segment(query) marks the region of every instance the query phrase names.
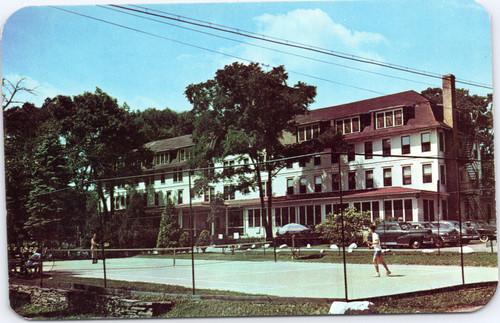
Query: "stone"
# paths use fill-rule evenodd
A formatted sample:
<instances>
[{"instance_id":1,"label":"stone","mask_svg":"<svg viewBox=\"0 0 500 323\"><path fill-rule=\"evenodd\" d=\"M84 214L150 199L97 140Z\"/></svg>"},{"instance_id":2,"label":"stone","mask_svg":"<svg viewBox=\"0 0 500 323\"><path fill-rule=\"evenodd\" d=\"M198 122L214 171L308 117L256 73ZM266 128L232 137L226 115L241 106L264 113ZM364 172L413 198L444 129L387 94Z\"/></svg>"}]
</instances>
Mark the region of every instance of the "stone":
<instances>
[{"instance_id":1,"label":"stone","mask_svg":"<svg viewBox=\"0 0 500 323\"><path fill-rule=\"evenodd\" d=\"M358 301L348 302L336 301L332 303L328 314L340 315L349 314L370 314L375 313L375 307L374 303L367 301Z\"/></svg>"}]
</instances>

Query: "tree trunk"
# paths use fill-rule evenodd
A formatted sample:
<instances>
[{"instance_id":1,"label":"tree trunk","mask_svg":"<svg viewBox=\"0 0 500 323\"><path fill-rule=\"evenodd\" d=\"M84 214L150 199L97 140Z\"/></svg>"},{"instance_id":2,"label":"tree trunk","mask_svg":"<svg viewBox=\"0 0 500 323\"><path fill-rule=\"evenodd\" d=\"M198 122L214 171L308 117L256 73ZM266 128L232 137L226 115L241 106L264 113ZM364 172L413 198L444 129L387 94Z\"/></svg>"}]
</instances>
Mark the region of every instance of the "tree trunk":
<instances>
[{"instance_id":1,"label":"tree trunk","mask_svg":"<svg viewBox=\"0 0 500 323\"><path fill-rule=\"evenodd\" d=\"M259 194L261 205L261 211L262 225L264 226L266 233L266 239L272 239L272 230L269 226L267 216L264 216L265 210L266 210L265 206L264 193L262 186L262 176L260 166L259 168L256 164L256 169L255 169L257 176L257 183L259 190ZM269 232L271 232L270 236Z\"/></svg>"},{"instance_id":2,"label":"tree trunk","mask_svg":"<svg viewBox=\"0 0 500 323\"><path fill-rule=\"evenodd\" d=\"M267 221L268 225L266 228L266 237L269 241L273 239L273 233L272 226L273 228L272 213L272 203L273 199L272 192L272 173L270 167L268 167L268 185L266 185L267 197L268 197L267 210Z\"/></svg>"}]
</instances>

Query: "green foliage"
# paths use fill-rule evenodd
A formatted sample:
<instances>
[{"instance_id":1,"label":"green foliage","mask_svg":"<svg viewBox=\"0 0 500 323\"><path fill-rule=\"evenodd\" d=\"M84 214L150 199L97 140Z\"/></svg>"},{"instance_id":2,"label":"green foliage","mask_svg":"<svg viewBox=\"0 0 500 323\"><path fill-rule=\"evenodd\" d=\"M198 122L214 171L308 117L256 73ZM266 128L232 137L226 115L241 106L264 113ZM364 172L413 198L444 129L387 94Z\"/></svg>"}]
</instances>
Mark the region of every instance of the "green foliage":
<instances>
[{"instance_id":1,"label":"green foliage","mask_svg":"<svg viewBox=\"0 0 500 323\"><path fill-rule=\"evenodd\" d=\"M210 243L210 234L208 230L202 230L198 237L195 245L200 247L205 246L205 247L209 245ZM206 248L201 248L204 253L206 250Z\"/></svg>"},{"instance_id":2,"label":"green foliage","mask_svg":"<svg viewBox=\"0 0 500 323\"><path fill-rule=\"evenodd\" d=\"M152 108L145 109L147 110L133 112L131 115L134 124L138 129L139 132L148 142L180 136L190 134L193 132L192 115L190 111L178 113L177 112L167 108L163 110L159 110Z\"/></svg>"},{"instance_id":3,"label":"green foliage","mask_svg":"<svg viewBox=\"0 0 500 323\"><path fill-rule=\"evenodd\" d=\"M366 231L366 227L371 224L371 220L370 213L366 212L359 212L354 208L350 207L345 209L343 215L339 213L335 214L331 213L326 215L326 220L316 226L316 232L320 233L322 238L327 239L330 243L334 243L340 245L348 245L352 243L357 243L359 246L363 241L363 231ZM342 216L344 221L343 221L345 244L343 243L342 236Z\"/></svg>"},{"instance_id":4,"label":"green foliage","mask_svg":"<svg viewBox=\"0 0 500 323\"><path fill-rule=\"evenodd\" d=\"M178 215L172 202L169 199L162 214L160 226L157 239L156 248L167 248L176 247L180 246L180 240L182 233L182 231L178 224L177 219Z\"/></svg>"},{"instance_id":5,"label":"green foliage","mask_svg":"<svg viewBox=\"0 0 500 323\"><path fill-rule=\"evenodd\" d=\"M190 237L188 232L184 231L185 232L182 232L179 238L179 247L187 247L191 246Z\"/></svg>"},{"instance_id":6,"label":"green foliage","mask_svg":"<svg viewBox=\"0 0 500 323\"><path fill-rule=\"evenodd\" d=\"M201 175L209 180L201 179L205 185L194 184L201 190L205 188L207 183L222 181L234 183L234 190L247 192L251 189L259 192L263 209L265 193L261 184L266 180L271 188L273 178L285 163L262 164L267 160L277 159L306 152L317 151L325 147L319 145L312 147L307 144L296 145L292 142L284 139L286 134L294 133L296 128L295 117L306 113L316 94L316 88L300 82L293 86L287 84L288 76L283 66L276 67L266 72L256 63L246 65L236 62L216 72L215 78L202 83L189 85L185 92L188 99L193 106L194 123L193 140L195 144L192 162L192 167L205 167L214 162L220 162L229 156L241 156L239 162L248 157L248 166L229 169L219 172L206 172ZM272 237L271 211L268 216L263 218L263 224L267 237ZM272 195L267 192L269 209L272 205ZM267 172L268 178L261 177Z\"/></svg>"}]
</instances>

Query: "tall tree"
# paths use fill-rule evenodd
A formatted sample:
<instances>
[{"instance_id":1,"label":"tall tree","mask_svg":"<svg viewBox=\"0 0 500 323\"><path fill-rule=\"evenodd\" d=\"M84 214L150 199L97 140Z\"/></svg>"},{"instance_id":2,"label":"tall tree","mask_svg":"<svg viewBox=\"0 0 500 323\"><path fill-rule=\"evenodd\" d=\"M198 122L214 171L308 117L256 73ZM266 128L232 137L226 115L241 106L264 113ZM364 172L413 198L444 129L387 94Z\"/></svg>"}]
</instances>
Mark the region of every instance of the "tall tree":
<instances>
[{"instance_id":1,"label":"tall tree","mask_svg":"<svg viewBox=\"0 0 500 323\"><path fill-rule=\"evenodd\" d=\"M176 219L177 217L177 213L173 204L169 198L162 214L161 219L160 228L158 234L156 246L158 248L170 248L179 246L179 242L182 232L181 228L180 228Z\"/></svg>"},{"instance_id":2,"label":"tall tree","mask_svg":"<svg viewBox=\"0 0 500 323\"><path fill-rule=\"evenodd\" d=\"M54 105L53 110L60 113L63 126L62 134L68 147L68 158L75 172L75 184L88 188L90 184L95 188L102 203L105 216L113 215L114 211L114 203L110 203L109 210L106 201L109 196L114 196L114 187L121 182L112 178L124 177L138 173L142 166L149 166L153 157L152 152L144 148L145 138L140 135L126 107L120 107L116 100L97 88L94 93L86 92L81 95L75 96L71 102L57 98L50 104ZM101 179L111 179L105 181Z\"/></svg>"},{"instance_id":3,"label":"tall tree","mask_svg":"<svg viewBox=\"0 0 500 323\"><path fill-rule=\"evenodd\" d=\"M202 83L189 85L185 92L188 99L193 106L194 124L193 139L195 143L192 162L193 166L206 166L214 162L221 162L229 156L239 156L239 162L249 158L248 166L227 169L222 172L205 172L211 180L231 180L234 184L231 189L245 192L251 189L258 190L262 209L265 210L265 197L267 194L267 216L262 216L267 239L273 238L272 225L272 180L284 163L266 163L266 161L273 160L297 153L299 145L287 144L284 140L285 132L294 133L296 125L294 118L306 113L316 94L316 88L300 82L293 86L287 84L288 76L283 66L274 68L269 71L263 71L259 65L254 63L247 65L235 62L216 72L215 78ZM266 180L268 184L267 189L262 185ZM302 151L307 146L301 145Z\"/></svg>"}]
</instances>

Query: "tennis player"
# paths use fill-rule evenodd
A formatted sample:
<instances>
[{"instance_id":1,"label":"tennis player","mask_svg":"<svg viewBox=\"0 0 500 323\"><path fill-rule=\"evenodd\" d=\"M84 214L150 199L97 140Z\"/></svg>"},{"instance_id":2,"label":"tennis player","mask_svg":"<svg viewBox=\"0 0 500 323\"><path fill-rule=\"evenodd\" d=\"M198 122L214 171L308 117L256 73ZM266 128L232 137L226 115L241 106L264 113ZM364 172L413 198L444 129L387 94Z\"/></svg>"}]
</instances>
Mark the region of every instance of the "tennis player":
<instances>
[{"instance_id":1,"label":"tennis player","mask_svg":"<svg viewBox=\"0 0 500 323\"><path fill-rule=\"evenodd\" d=\"M386 273L388 277L391 273L387 265L384 261L382 257L382 248L381 248L379 235L375 232L376 226L372 225L369 228L369 229L372 235L372 241L367 240L367 245L368 243L369 248L374 248L375 254L374 252L373 262L375 267L376 273L373 277L380 277L379 266L379 264L384 265L382 266L386 269Z\"/></svg>"}]
</instances>

